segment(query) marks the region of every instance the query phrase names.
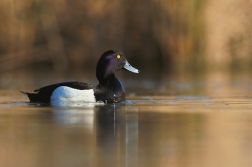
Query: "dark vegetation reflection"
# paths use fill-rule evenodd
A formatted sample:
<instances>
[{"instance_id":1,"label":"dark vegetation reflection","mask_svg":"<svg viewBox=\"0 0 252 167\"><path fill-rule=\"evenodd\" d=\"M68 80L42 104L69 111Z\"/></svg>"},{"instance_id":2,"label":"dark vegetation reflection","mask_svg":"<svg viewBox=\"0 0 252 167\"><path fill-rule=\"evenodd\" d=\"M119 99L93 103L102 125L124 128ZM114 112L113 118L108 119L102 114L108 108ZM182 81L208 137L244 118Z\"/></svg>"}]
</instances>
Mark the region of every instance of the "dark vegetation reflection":
<instances>
[{"instance_id":1,"label":"dark vegetation reflection","mask_svg":"<svg viewBox=\"0 0 252 167\"><path fill-rule=\"evenodd\" d=\"M25 166L109 166L161 166L188 166L211 166L213 161L217 166L223 165L221 166L229 166L235 163L235 166L241 166L249 157L250 136L248 132L251 131L250 125L251 109L251 98L238 98L227 100L223 98L203 98L179 97L175 99L159 101L146 102L147 100L138 100L131 104L109 104L102 106L65 107L31 106L25 104L11 105L7 108L6 104L2 104L1 115L1 125L0 148L3 166L17 166L17 164L26 164ZM231 158L233 161L226 161L226 158Z\"/></svg>"}]
</instances>

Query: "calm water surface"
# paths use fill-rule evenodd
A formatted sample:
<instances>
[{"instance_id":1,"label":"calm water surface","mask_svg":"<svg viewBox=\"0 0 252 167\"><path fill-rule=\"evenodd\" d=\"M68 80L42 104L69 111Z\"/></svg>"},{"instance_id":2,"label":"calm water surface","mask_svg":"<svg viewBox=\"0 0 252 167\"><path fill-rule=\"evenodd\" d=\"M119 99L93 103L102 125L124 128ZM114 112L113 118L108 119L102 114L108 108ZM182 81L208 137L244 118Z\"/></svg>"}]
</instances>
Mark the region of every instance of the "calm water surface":
<instances>
[{"instance_id":1,"label":"calm water surface","mask_svg":"<svg viewBox=\"0 0 252 167\"><path fill-rule=\"evenodd\" d=\"M188 82L183 81L160 82L158 87L145 81L141 83L143 89L139 90L128 84L128 100L124 103L93 106L85 104L75 107L56 107L26 103L27 98L18 92L19 88L0 91L1 96L0 113L0 166L37 167L44 167L95 166L108 167L119 166L132 167L136 166L157 167L165 167L169 166L180 167L186 166L201 167L208 167L219 166L223 167L252 166L252 109L251 82L247 80L220 80L213 78L208 81ZM125 80L125 84L133 82Z\"/></svg>"}]
</instances>

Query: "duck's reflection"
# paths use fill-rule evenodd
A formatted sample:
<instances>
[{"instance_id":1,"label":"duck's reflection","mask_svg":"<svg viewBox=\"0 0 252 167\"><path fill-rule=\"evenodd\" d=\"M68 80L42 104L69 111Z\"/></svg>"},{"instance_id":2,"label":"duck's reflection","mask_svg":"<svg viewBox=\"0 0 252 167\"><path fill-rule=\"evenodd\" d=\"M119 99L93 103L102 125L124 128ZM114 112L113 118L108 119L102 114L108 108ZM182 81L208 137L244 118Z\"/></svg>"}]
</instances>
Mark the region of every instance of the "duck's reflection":
<instances>
[{"instance_id":1,"label":"duck's reflection","mask_svg":"<svg viewBox=\"0 0 252 167\"><path fill-rule=\"evenodd\" d=\"M137 166L138 144L138 114L136 113L127 114L127 113L124 109L126 108L120 104L108 104L108 105L96 107L97 111L96 112L96 122L97 128L96 126L97 138L97 151L99 159L104 162L108 165L113 166L116 160L117 166Z\"/></svg>"},{"instance_id":2,"label":"duck's reflection","mask_svg":"<svg viewBox=\"0 0 252 167\"><path fill-rule=\"evenodd\" d=\"M138 152L138 113L134 112L126 113L126 107L122 104L107 104L103 106L87 106L80 108L54 108L53 112L54 118L55 123L63 125L75 125L73 126L80 125L77 127L83 126L82 130L91 131L93 133L87 133L88 135L96 135L90 138L96 138L96 142L91 142L95 144L89 148L94 150L93 151L89 150L89 151L94 152L94 162L98 163L94 166L99 166L99 164L106 166L114 166L116 161L116 166L137 166Z\"/></svg>"},{"instance_id":3,"label":"duck's reflection","mask_svg":"<svg viewBox=\"0 0 252 167\"><path fill-rule=\"evenodd\" d=\"M95 114L94 110L94 106L104 105L104 103L98 103L100 102L96 103L56 103L51 105L55 108L53 108L53 113L55 122L61 124L83 124L84 126L88 125L86 126L94 128L94 114Z\"/></svg>"},{"instance_id":4,"label":"duck's reflection","mask_svg":"<svg viewBox=\"0 0 252 167\"><path fill-rule=\"evenodd\" d=\"M82 125L90 130L93 130L94 118L94 107L90 106L91 107L85 107L85 109L76 109L78 108L72 109L74 108L69 109L65 109L61 108L62 109L56 109L53 111L54 117L54 121L59 124L67 124L78 125L76 124Z\"/></svg>"}]
</instances>

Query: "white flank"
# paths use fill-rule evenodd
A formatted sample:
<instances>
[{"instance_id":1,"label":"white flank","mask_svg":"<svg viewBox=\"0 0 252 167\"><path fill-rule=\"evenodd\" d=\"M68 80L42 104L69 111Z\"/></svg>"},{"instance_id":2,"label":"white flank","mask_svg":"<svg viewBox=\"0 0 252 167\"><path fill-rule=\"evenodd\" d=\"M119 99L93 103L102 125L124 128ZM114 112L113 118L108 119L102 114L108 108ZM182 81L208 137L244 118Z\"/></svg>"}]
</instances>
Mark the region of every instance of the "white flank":
<instances>
[{"instance_id":1,"label":"white flank","mask_svg":"<svg viewBox=\"0 0 252 167\"><path fill-rule=\"evenodd\" d=\"M63 86L61 86L59 87L53 91L53 92L50 99L51 104L56 105L64 104L79 103L95 103L96 101L94 94L94 93L93 89L83 90L74 89L69 87Z\"/></svg>"}]
</instances>

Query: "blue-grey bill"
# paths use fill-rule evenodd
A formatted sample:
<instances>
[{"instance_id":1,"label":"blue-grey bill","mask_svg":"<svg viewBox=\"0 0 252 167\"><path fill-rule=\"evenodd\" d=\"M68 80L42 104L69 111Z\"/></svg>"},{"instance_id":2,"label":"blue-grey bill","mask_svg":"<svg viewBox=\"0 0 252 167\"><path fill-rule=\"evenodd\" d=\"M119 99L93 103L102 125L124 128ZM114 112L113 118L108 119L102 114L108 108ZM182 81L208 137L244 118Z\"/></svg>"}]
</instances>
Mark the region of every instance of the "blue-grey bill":
<instances>
[{"instance_id":1,"label":"blue-grey bill","mask_svg":"<svg viewBox=\"0 0 252 167\"><path fill-rule=\"evenodd\" d=\"M124 66L124 68L128 70L129 71L133 72L134 73L139 73L139 70L135 68L128 63L128 62L127 60Z\"/></svg>"}]
</instances>

